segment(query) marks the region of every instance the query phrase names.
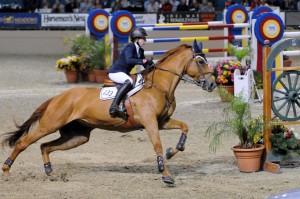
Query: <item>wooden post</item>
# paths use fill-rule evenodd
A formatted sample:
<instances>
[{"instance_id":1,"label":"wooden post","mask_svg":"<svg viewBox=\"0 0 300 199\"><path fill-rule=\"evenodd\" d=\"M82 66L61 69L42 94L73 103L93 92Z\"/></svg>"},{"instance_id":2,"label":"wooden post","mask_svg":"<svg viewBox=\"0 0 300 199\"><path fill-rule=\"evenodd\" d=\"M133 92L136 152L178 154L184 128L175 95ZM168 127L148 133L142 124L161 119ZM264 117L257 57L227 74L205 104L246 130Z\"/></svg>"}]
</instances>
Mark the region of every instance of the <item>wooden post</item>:
<instances>
[{"instance_id":1,"label":"wooden post","mask_svg":"<svg viewBox=\"0 0 300 199\"><path fill-rule=\"evenodd\" d=\"M263 43L265 44L263 48L263 87L264 85L263 94L263 110L264 122L267 122L265 123L270 124L271 120L271 72L273 71L267 71L267 63L266 65L267 58L271 50L270 44L269 40L267 40ZM270 152L271 148L271 143L269 139L269 138L271 134L271 127L272 126L268 125L264 127L264 132L263 136L264 142L266 148L266 152Z\"/></svg>"},{"instance_id":2,"label":"wooden post","mask_svg":"<svg viewBox=\"0 0 300 199\"><path fill-rule=\"evenodd\" d=\"M267 159L268 154L271 150L271 143L269 138L271 134L271 104L271 94L272 90L271 83L271 75L272 71L271 70L267 70L267 59L269 55L271 50L270 45L270 43L267 39L264 43L263 52L263 84L264 88L263 101L263 108L264 122L268 124L263 128L263 136L265 148L264 156L263 154L262 159L262 165L264 170L273 173L281 173L279 165L274 163L268 162Z\"/></svg>"}]
</instances>

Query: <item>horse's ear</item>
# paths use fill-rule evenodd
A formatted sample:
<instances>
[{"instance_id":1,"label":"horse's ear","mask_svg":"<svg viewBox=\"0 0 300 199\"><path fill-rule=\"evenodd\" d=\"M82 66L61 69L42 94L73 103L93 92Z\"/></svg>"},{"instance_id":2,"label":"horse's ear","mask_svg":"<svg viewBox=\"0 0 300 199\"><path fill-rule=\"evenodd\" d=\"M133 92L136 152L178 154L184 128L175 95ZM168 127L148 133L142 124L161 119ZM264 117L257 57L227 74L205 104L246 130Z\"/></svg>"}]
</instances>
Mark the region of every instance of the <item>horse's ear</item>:
<instances>
[{"instance_id":1,"label":"horse's ear","mask_svg":"<svg viewBox=\"0 0 300 199\"><path fill-rule=\"evenodd\" d=\"M202 42L199 42L198 46L199 50L199 52L203 52L202 51L203 46L202 48Z\"/></svg>"},{"instance_id":2,"label":"horse's ear","mask_svg":"<svg viewBox=\"0 0 300 199\"><path fill-rule=\"evenodd\" d=\"M193 47L194 53L195 53L201 52L201 50L200 50L198 45L197 44L196 38L193 43Z\"/></svg>"}]
</instances>

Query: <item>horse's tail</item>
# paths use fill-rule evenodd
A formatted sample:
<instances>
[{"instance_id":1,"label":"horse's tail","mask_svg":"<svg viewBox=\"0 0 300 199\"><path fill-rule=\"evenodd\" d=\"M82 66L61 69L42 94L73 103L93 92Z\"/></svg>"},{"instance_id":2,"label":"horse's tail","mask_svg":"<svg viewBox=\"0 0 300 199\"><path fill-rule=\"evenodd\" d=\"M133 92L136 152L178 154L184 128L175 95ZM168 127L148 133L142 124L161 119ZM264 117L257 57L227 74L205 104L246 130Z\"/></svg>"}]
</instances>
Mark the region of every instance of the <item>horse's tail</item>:
<instances>
[{"instance_id":1,"label":"horse's tail","mask_svg":"<svg viewBox=\"0 0 300 199\"><path fill-rule=\"evenodd\" d=\"M13 147L19 138L24 135L27 135L31 126L43 116L46 110L52 99L53 98L51 98L38 107L35 112L31 115L29 119L21 125L20 126L16 124L14 125L19 129L17 130L12 132L6 133L7 137L2 141L2 146L7 145L11 147Z\"/></svg>"}]
</instances>

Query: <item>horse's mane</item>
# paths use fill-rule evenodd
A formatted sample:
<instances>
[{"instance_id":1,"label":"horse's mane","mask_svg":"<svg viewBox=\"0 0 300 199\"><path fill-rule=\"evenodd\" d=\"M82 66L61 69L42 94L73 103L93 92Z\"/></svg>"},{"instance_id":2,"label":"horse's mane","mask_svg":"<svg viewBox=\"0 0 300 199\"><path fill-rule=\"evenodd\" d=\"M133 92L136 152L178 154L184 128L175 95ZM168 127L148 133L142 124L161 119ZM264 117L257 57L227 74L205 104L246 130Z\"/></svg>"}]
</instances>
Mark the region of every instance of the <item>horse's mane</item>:
<instances>
[{"instance_id":1,"label":"horse's mane","mask_svg":"<svg viewBox=\"0 0 300 199\"><path fill-rule=\"evenodd\" d=\"M189 48L191 48L191 45L185 44L183 44L170 50L165 53L164 53L163 57L159 60L158 60L156 64L158 64L158 65L165 61L167 58L178 52L183 50L184 47L184 49Z\"/></svg>"},{"instance_id":2,"label":"horse's mane","mask_svg":"<svg viewBox=\"0 0 300 199\"><path fill-rule=\"evenodd\" d=\"M176 53L188 48L191 48L191 45L186 44L182 44L182 45L176 47L170 50L165 53L164 54L162 58L156 62L155 66L159 65L163 62L169 57L175 54ZM143 70L141 73L144 75L146 75L155 69L155 67L151 67L151 68L146 69L148 70Z\"/></svg>"}]
</instances>

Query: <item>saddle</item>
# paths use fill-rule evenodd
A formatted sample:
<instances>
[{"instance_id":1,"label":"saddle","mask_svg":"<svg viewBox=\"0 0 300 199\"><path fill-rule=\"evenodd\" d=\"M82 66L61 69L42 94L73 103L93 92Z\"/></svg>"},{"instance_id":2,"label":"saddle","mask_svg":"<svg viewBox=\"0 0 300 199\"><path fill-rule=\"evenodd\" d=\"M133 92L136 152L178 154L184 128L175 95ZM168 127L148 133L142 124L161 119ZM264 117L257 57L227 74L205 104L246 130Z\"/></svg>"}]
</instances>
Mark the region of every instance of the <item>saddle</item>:
<instances>
[{"instance_id":1,"label":"saddle","mask_svg":"<svg viewBox=\"0 0 300 199\"><path fill-rule=\"evenodd\" d=\"M137 75L133 76L134 83L132 89L129 91L121 102L120 105L120 111L125 112L128 110L132 112L132 110L130 110L131 106L128 97L131 96L139 91L143 87L144 83L143 76L140 74L135 74ZM109 79L105 79L104 82L104 84L100 92L100 99L103 100L107 100L114 99L118 91L118 89L123 85L113 82L113 81ZM127 120L127 118L123 118L123 119Z\"/></svg>"},{"instance_id":2,"label":"saddle","mask_svg":"<svg viewBox=\"0 0 300 199\"><path fill-rule=\"evenodd\" d=\"M121 85L109 79L104 79L104 82L103 87L110 87L115 86L119 87ZM131 77L133 80L133 85L135 85L137 79L137 75L131 75Z\"/></svg>"},{"instance_id":3,"label":"saddle","mask_svg":"<svg viewBox=\"0 0 300 199\"><path fill-rule=\"evenodd\" d=\"M116 83L111 80L107 79L105 81L104 79L104 84L100 92L100 99L103 100L107 100L114 99L118 90L121 86L121 84ZM141 90L144 84L144 80L142 75L140 74L136 74L133 79L134 79L134 83L132 88L127 94L125 98L133 95L139 91L140 90Z\"/></svg>"}]
</instances>

